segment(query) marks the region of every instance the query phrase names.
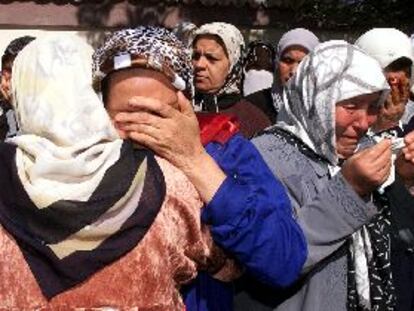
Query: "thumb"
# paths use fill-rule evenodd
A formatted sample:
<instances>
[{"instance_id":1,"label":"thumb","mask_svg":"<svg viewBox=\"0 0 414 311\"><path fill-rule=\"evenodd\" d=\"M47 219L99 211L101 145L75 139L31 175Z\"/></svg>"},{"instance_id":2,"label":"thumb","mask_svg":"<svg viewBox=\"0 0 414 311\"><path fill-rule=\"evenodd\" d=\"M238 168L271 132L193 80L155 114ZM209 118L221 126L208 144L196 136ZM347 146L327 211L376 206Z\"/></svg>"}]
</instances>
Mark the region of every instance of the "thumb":
<instances>
[{"instance_id":1,"label":"thumb","mask_svg":"<svg viewBox=\"0 0 414 311\"><path fill-rule=\"evenodd\" d=\"M177 91L178 101L178 110L184 114L186 115L190 115L194 113L193 111L193 107L191 101L182 93L184 92L179 91L178 93Z\"/></svg>"}]
</instances>

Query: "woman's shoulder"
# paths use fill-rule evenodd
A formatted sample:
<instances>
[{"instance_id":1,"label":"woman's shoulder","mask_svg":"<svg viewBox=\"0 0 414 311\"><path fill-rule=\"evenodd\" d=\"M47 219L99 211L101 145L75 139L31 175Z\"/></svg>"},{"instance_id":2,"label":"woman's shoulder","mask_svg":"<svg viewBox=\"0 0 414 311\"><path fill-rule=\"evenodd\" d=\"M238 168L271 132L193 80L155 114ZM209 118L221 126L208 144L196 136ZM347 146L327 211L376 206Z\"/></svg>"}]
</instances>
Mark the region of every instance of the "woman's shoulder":
<instances>
[{"instance_id":1,"label":"woman's shoulder","mask_svg":"<svg viewBox=\"0 0 414 311\"><path fill-rule=\"evenodd\" d=\"M303 147L301 142L289 135L285 135L275 126L264 131L258 136L253 139L252 142L256 147L268 165L277 176L282 179L293 175L297 176L301 176L306 179L319 177L328 173L328 167L324 161L316 156L309 150Z\"/></svg>"}]
</instances>

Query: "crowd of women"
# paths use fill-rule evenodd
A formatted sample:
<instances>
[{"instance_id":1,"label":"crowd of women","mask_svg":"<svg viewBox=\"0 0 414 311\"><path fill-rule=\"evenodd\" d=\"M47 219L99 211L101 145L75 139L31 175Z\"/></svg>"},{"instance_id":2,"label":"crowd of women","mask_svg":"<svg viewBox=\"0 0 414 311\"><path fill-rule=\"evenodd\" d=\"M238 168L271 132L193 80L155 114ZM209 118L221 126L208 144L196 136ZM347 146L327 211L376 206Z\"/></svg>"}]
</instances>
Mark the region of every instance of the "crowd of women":
<instances>
[{"instance_id":1,"label":"crowd of women","mask_svg":"<svg viewBox=\"0 0 414 311\"><path fill-rule=\"evenodd\" d=\"M161 27L145 26L115 31L107 36L90 59L85 44L78 37L47 35L37 38L26 37L14 40L3 54L1 83L3 111L13 109L18 131L4 130L7 138L0 148L0 310L183 310L191 311L272 310L310 311L373 310L414 310L414 139L414 112L411 89L414 52L409 36L394 28L376 28L368 31L352 43L340 40L322 42L310 30L299 28L287 31L276 45L258 40L246 46L241 32L231 24L216 22L203 25L182 24L172 32Z\"/></svg>"}]
</instances>

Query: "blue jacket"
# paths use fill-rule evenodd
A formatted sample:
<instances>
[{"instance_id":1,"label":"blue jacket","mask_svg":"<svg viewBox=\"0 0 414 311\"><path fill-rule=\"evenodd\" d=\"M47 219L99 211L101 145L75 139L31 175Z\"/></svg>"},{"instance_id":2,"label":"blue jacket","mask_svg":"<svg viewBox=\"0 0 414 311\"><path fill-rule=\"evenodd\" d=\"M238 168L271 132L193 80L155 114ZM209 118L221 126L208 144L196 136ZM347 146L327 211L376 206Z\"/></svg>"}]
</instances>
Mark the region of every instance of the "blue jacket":
<instances>
[{"instance_id":1,"label":"blue jacket","mask_svg":"<svg viewBox=\"0 0 414 311\"><path fill-rule=\"evenodd\" d=\"M209 225L214 241L224 249L231 253L245 268L247 272L260 282L276 287L288 286L296 280L306 259L307 254L306 241L301 229L294 219L289 199L282 185L275 177L251 142L244 138L240 134L236 134L224 145L214 142L209 143L206 147L207 152L212 156L226 174L227 177L209 204L205 206L202 212L202 221ZM213 279L206 274L201 273L198 278L185 289L184 294L187 311L219 311L232 310L232 289L231 284L225 284Z\"/></svg>"}]
</instances>

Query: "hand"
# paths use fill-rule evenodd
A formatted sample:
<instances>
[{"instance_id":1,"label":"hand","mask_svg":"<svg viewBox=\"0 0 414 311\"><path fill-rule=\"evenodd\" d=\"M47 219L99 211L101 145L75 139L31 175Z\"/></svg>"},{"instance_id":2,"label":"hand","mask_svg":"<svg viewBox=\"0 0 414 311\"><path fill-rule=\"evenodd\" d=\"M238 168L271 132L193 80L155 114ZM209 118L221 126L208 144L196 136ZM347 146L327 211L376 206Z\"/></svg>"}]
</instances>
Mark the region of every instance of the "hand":
<instances>
[{"instance_id":1,"label":"hand","mask_svg":"<svg viewBox=\"0 0 414 311\"><path fill-rule=\"evenodd\" d=\"M134 141L147 147L182 170L185 170L188 166L193 165L197 157L202 156L205 152L200 140L199 127L197 119L192 108L190 101L180 92L178 92L178 110L154 98L132 97L128 103L135 112L124 112L120 113L115 116L115 125L122 131L126 132L128 137Z\"/></svg>"},{"instance_id":2,"label":"hand","mask_svg":"<svg viewBox=\"0 0 414 311\"><path fill-rule=\"evenodd\" d=\"M402 151L398 156L395 163L396 170L397 174L401 177L406 185L410 186L414 185L414 131L405 136L404 141L406 146L402 150Z\"/></svg>"},{"instance_id":3,"label":"hand","mask_svg":"<svg viewBox=\"0 0 414 311\"><path fill-rule=\"evenodd\" d=\"M391 163L391 140L386 139L371 147L363 150L350 157L344 164L341 171L346 180L361 197L368 195L386 181L390 173Z\"/></svg>"},{"instance_id":4,"label":"hand","mask_svg":"<svg viewBox=\"0 0 414 311\"><path fill-rule=\"evenodd\" d=\"M384 104L381 108L378 118L373 128L376 132L381 131L397 126L399 121L403 115L405 111L405 106L409 99L410 87L409 88L410 81L405 75L401 75L397 77L393 77L389 79L389 83L391 87L391 92Z\"/></svg>"},{"instance_id":5,"label":"hand","mask_svg":"<svg viewBox=\"0 0 414 311\"><path fill-rule=\"evenodd\" d=\"M216 192L226 177L224 173L216 163L213 158L209 156L202 145L200 140L199 125L191 104L180 91L178 94L178 110L155 99L149 98L137 97L131 98L129 104L134 108L135 112L120 113L115 116L116 126L127 133L128 137L138 143L150 148L160 156L166 159L184 172L200 194L201 199L206 203L210 202Z\"/></svg>"},{"instance_id":6,"label":"hand","mask_svg":"<svg viewBox=\"0 0 414 311\"><path fill-rule=\"evenodd\" d=\"M402 150L402 152L399 157L403 157L405 160L411 162L413 165L414 163L414 131L413 131L409 133L404 137L405 146Z\"/></svg>"}]
</instances>

